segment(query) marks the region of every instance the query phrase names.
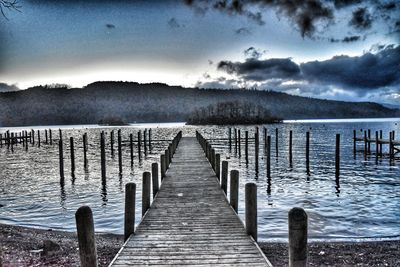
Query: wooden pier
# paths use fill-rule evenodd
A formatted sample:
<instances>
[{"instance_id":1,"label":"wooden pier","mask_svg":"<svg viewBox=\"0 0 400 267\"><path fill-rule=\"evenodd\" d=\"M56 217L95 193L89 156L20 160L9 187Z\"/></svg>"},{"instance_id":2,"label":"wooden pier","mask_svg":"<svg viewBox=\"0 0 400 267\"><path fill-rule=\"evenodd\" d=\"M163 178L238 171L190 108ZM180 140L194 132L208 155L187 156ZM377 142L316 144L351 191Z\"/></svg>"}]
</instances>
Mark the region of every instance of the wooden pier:
<instances>
[{"instance_id":1,"label":"wooden pier","mask_svg":"<svg viewBox=\"0 0 400 267\"><path fill-rule=\"evenodd\" d=\"M201 266L215 265L220 266L272 266L262 252L252 237L247 234L243 224L229 203L210 164L207 160L200 145L195 138L182 138L160 188L150 208L145 214L135 232L127 240L113 261L109 266L176 266L180 265Z\"/></svg>"}]
</instances>

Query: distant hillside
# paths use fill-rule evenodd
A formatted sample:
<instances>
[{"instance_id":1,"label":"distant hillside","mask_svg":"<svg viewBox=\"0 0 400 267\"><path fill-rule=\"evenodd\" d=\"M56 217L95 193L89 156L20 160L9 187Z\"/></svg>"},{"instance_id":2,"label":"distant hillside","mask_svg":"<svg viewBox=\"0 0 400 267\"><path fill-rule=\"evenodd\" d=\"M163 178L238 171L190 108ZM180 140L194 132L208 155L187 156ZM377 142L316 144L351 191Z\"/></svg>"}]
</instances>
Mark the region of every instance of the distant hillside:
<instances>
[{"instance_id":1,"label":"distant hillside","mask_svg":"<svg viewBox=\"0 0 400 267\"><path fill-rule=\"evenodd\" d=\"M272 115L286 119L327 118L399 117L400 111L396 109L391 109L375 103L356 103L324 100L288 95L288 94L269 91L241 90L209 90L193 88L185 88L156 83L150 84L143 84L123 82L96 82L85 87L72 89L36 87L21 91L0 93L0 126L37 125L68 124L82 124L97 123L108 118L117 118L127 122L154 122L185 121L190 113L197 109L221 102L244 100L266 108L271 111Z\"/></svg>"}]
</instances>

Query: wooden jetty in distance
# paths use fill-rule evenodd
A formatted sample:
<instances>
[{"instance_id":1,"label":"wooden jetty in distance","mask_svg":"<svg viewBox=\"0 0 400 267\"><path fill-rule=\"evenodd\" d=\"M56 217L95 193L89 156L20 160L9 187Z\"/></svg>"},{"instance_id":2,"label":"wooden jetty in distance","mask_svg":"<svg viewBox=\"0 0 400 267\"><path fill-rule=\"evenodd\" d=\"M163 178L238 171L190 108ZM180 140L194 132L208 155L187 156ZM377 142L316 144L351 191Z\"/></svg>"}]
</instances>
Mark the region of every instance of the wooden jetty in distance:
<instances>
[{"instance_id":1,"label":"wooden jetty in distance","mask_svg":"<svg viewBox=\"0 0 400 267\"><path fill-rule=\"evenodd\" d=\"M353 151L355 155L357 142L364 142L364 155L371 154L371 144L375 144L375 155L382 157L383 153L383 145L388 145L388 152L390 159L394 159L396 154L400 153L400 140L395 140L395 131L389 132L389 139L383 139L382 131L375 131L375 137L371 137L371 131L364 130L364 137L357 137L356 130L353 130Z\"/></svg>"},{"instance_id":2,"label":"wooden jetty in distance","mask_svg":"<svg viewBox=\"0 0 400 267\"><path fill-rule=\"evenodd\" d=\"M182 138L172 162L162 181L162 185L155 198L150 208L145 214L135 233L130 236L110 266L134 266L155 265L174 266L178 265L207 266L218 264L218 266L271 266L253 238L247 233L242 222L228 202L214 171L207 160L198 141L194 138Z\"/></svg>"}]
</instances>

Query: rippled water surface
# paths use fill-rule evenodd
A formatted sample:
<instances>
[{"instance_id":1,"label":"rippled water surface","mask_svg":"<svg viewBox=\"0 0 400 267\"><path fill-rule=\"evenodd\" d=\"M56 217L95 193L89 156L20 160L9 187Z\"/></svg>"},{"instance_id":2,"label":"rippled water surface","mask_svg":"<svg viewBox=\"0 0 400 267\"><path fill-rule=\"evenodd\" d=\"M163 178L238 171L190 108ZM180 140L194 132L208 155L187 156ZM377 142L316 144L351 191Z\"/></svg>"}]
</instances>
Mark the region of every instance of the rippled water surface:
<instances>
[{"instance_id":1,"label":"rippled water surface","mask_svg":"<svg viewBox=\"0 0 400 267\"><path fill-rule=\"evenodd\" d=\"M374 136L376 130L383 130L384 138L388 138L388 132L395 129L397 137L400 126L400 118L391 120L295 121L274 125L265 125L271 138L271 180L266 177L263 126L260 126L260 148L259 171L255 172L254 140L250 138L248 161L245 156L244 132L249 130L249 137L254 138L255 126L239 126L242 138L241 148L229 147L227 127L198 127L179 124L137 125L116 128L91 126L64 127L63 132L66 179L64 185L60 185L58 161L58 127L53 127L53 144L30 145L27 151L19 144L13 152L3 145L0 149L0 223L75 231L74 213L79 206L88 205L93 209L96 231L118 233L123 233L124 184L131 181L137 184L136 218L138 224L141 211L141 172L151 170L151 163L159 161L160 153L166 149L168 143L181 129L185 136L194 136L195 130L199 130L204 137L212 139L212 144L222 156L222 160L228 160L230 169L240 169L240 197L239 214L244 220L244 183L255 182L258 187L258 218L260 239L266 240L287 238L287 211L294 206L304 207L309 217L309 233L312 238L363 238L367 237L382 238L400 238L400 158L392 161L385 155L376 161L374 154L363 157L363 144L358 144L356 158L353 154L353 128L360 137L363 129L371 129ZM145 155L142 147L142 160L138 158L136 144L134 148L134 166L130 166L129 134L133 134L135 140L140 129L143 133L144 128L152 128L152 149ZM106 132L107 180L105 184L101 181L99 137L102 130ZM335 133L341 133L341 170L339 184L335 179ZM119 175L116 131L122 128L123 150L123 174ZM71 178L70 166L69 137L75 137L76 179ZM310 173L307 174L305 160L305 134L310 130ZM83 132L88 134L88 168L84 170L82 139ZM293 163L289 163L288 142L289 130L293 130ZM111 156L110 131L115 130L115 155ZM0 132L24 130L22 128L0 128ZM278 153L276 153L275 128L278 128ZM45 140L43 127L41 141ZM371 151L375 151L375 146L371 143ZM389 146L384 146L385 153Z\"/></svg>"}]
</instances>

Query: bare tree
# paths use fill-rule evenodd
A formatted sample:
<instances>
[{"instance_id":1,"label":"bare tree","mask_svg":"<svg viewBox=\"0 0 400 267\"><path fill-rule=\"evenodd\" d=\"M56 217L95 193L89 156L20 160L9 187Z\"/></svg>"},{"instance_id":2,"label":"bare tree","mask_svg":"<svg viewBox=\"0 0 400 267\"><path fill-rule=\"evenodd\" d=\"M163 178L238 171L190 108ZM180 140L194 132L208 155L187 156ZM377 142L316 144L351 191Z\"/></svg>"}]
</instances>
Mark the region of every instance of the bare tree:
<instances>
[{"instance_id":1,"label":"bare tree","mask_svg":"<svg viewBox=\"0 0 400 267\"><path fill-rule=\"evenodd\" d=\"M0 0L0 11L4 18L5 17L7 20L7 17L5 13L5 10L11 10L20 11L21 6L20 6L18 1L16 0Z\"/></svg>"}]
</instances>

